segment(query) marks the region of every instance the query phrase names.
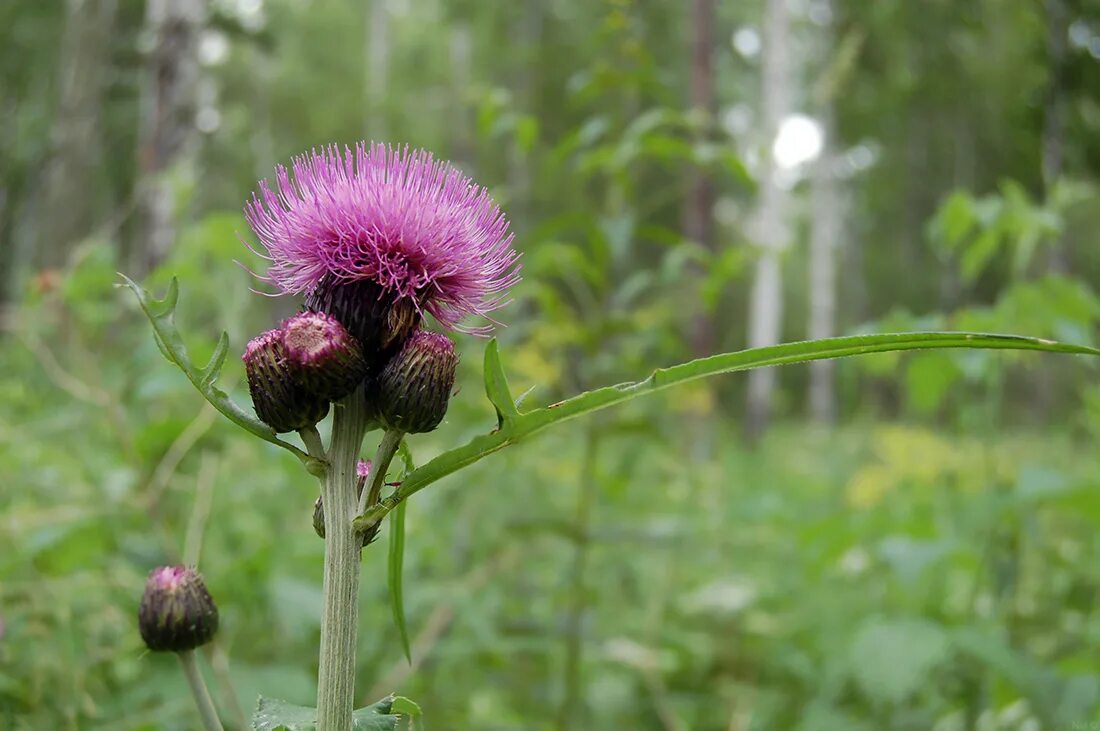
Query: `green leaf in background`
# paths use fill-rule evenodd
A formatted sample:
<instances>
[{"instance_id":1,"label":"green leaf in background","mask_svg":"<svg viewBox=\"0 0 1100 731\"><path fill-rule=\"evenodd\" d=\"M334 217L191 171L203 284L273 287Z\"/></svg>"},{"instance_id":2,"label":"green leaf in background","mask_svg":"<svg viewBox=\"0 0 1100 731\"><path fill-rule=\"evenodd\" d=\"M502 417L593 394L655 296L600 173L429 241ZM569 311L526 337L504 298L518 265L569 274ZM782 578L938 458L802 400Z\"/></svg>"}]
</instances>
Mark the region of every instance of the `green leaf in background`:
<instances>
[{"instance_id":1,"label":"green leaf in background","mask_svg":"<svg viewBox=\"0 0 1100 731\"><path fill-rule=\"evenodd\" d=\"M783 344L709 356L655 371L643 380L606 387L583 393L561 402L504 419L495 431L475 438L463 446L443 453L407 476L397 491L355 521L360 529L368 529L402 501L435 481L510 445L517 443L553 425L645 395L710 376L762 367L877 353L913 350L955 349L1023 350L1077 354L1100 355L1100 349L1038 338L1010 335L958 332L913 332L847 336ZM498 402L504 399L502 370L486 377L487 388L495 391L491 397L500 414ZM500 369L496 342L492 339L487 346L487 368Z\"/></svg>"},{"instance_id":2,"label":"green leaf in background","mask_svg":"<svg viewBox=\"0 0 1100 731\"><path fill-rule=\"evenodd\" d=\"M165 297L159 300L152 298L146 290L124 275L120 274L126 287L133 292L153 328L155 341L165 358L180 368L203 397L229 420L256 436L291 452L314 472L317 461L295 446L279 438L270 427L248 413L230 398L227 393L215 385L228 353L228 334L223 332L208 364L200 369L192 363L174 321L174 316L179 294L177 278L172 279Z\"/></svg>"},{"instance_id":3,"label":"green leaf in background","mask_svg":"<svg viewBox=\"0 0 1100 731\"><path fill-rule=\"evenodd\" d=\"M950 645L946 635L941 628L931 622L915 619L895 619L873 618L863 624L856 634L850 649L851 675L863 693L873 701L889 704L901 703L918 689L937 665L948 658Z\"/></svg>"},{"instance_id":4,"label":"green leaf in background","mask_svg":"<svg viewBox=\"0 0 1100 731\"><path fill-rule=\"evenodd\" d=\"M316 727L316 708L299 706L261 696L252 718L252 731L314 731ZM395 698L390 696L371 705L353 712L353 731L393 731L400 719L400 715L392 714ZM413 702L403 699L402 709Z\"/></svg>"},{"instance_id":5,"label":"green leaf in background","mask_svg":"<svg viewBox=\"0 0 1100 731\"><path fill-rule=\"evenodd\" d=\"M393 513L390 527L387 564L388 568L387 581L390 595L392 615L401 640L403 652L411 665L411 651L403 600L403 561L405 542L405 506L403 502ZM411 452L403 440L398 450L404 465L403 478L413 471L415 467Z\"/></svg>"}]
</instances>

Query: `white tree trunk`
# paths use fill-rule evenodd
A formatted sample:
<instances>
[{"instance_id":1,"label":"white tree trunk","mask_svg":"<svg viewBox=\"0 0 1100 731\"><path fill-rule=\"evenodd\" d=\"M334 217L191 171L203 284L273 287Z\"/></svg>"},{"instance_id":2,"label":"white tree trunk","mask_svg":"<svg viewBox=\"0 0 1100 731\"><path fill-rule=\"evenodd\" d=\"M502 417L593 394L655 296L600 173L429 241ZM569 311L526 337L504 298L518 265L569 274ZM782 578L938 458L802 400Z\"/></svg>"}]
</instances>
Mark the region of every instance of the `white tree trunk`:
<instances>
[{"instance_id":1,"label":"white tree trunk","mask_svg":"<svg viewBox=\"0 0 1100 731\"><path fill-rule=\"evenodd\" d=\"M759 204L756 216L755 240L760 248L750 300L748 335L749 347L759 347L776 344L781 336L783 300L780 258L789 241L789 229L786 223L789 196L778 180L778 172L772 153L772 145L783 118L791 111L792 73L788 0L768 0L766 7L762 69L762 97L763 167ZM774 368L752 370L749 376L745 427L746 435L751 441L758 438L766 428L771 411L776 375Z\"/></svg>"},{"instance_id":2,"label":"white tree trunk","mask_svg":"<svg viewBox=\"0 0 1100 731\"><path fill-rule=\"evenodd\" d=\"M142 227L136 250L139 268L149 270L166 257L176 239L176 196L169 172L193 154L196 140L195 120L199 74L198 45L205 17L205 0L149 0L146 9L146 26L155 44L148 57L142 140L140 154L141 180L139 192Z\"/></svg>"},{"instance_id":3,"label":"white tree trunk","mask_svg":"<svg viewBox=\"0 0 1100 731\"><path fill-rule=\"evenodd\" d=\"M45 175L41 206L39 242L31 251L32 264L39 267L55 267L63 264L75 243L86 236L94 223L97 195L96 172L100 159L99 124L105 68L109 61L109 39L116 12L116 0L68 0L59 64L59 99L51 130L51 156Z\"/></svg>"},{"instance_id":4,"label":"white tree trunk","mask_svg":"<svg viewBox=\"0 0 1100 731\"><path fill-rule=\"evenodd\" d=\"M842 193L835 169L836 163L833 157L834 135L830 109L823 111L825 142L821 157L814 165L812 183L812 228L810 236L808 337L814 339L832 337L836 332L836 266L837 250L841 240L844 215ZM823 423L832 423L836 417L834 360L814 361L810 366L809 407L812 418Z\"/></svg>"}]
</instances>

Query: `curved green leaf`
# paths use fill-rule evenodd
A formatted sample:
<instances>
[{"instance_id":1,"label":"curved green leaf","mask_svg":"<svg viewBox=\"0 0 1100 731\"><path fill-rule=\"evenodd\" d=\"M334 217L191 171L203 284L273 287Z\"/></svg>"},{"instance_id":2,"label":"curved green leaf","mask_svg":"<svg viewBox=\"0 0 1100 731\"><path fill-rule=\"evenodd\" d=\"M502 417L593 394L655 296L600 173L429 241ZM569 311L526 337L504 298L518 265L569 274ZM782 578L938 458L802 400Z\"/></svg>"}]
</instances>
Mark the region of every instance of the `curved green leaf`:
<instances>
[{"instance_id":1,"label":"curved green leaf","mask_svg":"<svg viewBox=\"0 0 1100 731\"><path fill-rule=\"evenodd\" d=\"M1100 355L1100 349L1023 336L957 332L917 332L849 336L782 344L710 356L655 371L643 380L606 387L587 392L550 406L523 413L510 420L504 420L495 431L475 438L463 446L443 453L408 475L394 494L355 521L360 531L374 524L402 501L435 481L510 445L528 438L550 426L651 393L710 376L762 367L885 352L953 348L1027 350L1075 354ZM488 347L495 350L496 344L491 341Z\"/></svg>"},{"instance_id":2,"label":"curved green leaf","mask_svg":"<svg viewBox=\"0 0 1100 731\"><path fill-rule=\"evenodd\" d=\"M179 294L178 280L173 278L163 299L158 300L151 297L145 289L124 275L120 274L125 286L133 292L153 328L155 341L164 357L179 368L208 402L228 419L254 435L293 453L309 468L314 466L318 461L297 447L279 438L273 429L245 411L222 390L215 385L225 361L228 351L228 334L223 332L207 365L201 369L193 364L174 321L174 316Z\"/></svg>"},{"instance_id":3,"label":"curved green leaf","mask_svg":"<svg viewBox=\"0 0 1100 731\"><path fill-rule=\"evenodd\" d=\"M403 600L403 560L405 540L405 506L402 502L392 514L389 536L387 568L388 566L387 582L390 595L392 616L402 644L402 648L407 660L411 664L411 651ZM411 452L403 440L399 448L399 453L404 464L403 478L415 470Z\"/></svg>"},{"instance_id":4,"label":"curved green leaf","mask_svg":"<svg viewBox=\"0 0 1100 731\"><path fill-rule=\"evenodd\" d=\"M388 581L393 619L399 634L403 650L407 660L411 664L411 650L403 603L403 563L405 528L405 502L401 502L394 510L390 518L388 566Z\"/></svg>"},{"instance_id":5,"label":"curved green leaf","mask_svg":"<svg viewBox=\"0 0 1100 731\"><path fill-rule=\"evenodd\" d=\"M493 337L486 346L484 357L484 376L486 395L496 409L499 426L514 419L520 415L515 401L512 396L500 359L497 341Z\"/></svg>"}]
</instances>

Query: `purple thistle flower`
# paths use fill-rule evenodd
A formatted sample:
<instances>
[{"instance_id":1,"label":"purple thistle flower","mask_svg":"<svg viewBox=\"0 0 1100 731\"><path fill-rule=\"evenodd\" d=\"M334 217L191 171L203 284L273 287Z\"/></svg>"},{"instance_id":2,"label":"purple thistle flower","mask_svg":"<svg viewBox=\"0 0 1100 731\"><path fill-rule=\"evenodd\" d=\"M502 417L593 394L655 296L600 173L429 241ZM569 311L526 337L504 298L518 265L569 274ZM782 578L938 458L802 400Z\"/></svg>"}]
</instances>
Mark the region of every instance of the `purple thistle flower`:
<instances>
[{"instance_id":1,"label":"purple thistle flower","mask_svg":"<svg viewBox=\"0 0 1100 731\"><path fill-rule=\"evenodd\" d=\"M259 191L245 207L246 218L267 252L270 263L265 279L287 294L308 294L320 285L372 283L394 303L404 300L420 312L428 312L445 327L477 333L488 331L488 327L463 328L459 323L469 315L484 316L504 304L505 291L519 280L517 258L507 220L486 191L448 163L434 159L429 152L358 143L354 150L332 146L294 158L291 171L278 166L276 190L261 180Z\"/></svg>"}]
</instances>

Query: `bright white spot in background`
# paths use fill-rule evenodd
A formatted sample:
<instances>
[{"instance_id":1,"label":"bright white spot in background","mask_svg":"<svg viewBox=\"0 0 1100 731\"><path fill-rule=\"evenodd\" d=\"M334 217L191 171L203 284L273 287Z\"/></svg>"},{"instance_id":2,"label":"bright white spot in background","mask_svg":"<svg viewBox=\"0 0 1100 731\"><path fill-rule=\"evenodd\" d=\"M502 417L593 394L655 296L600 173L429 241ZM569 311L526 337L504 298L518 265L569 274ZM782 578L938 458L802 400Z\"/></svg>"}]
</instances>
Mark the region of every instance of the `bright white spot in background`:
<instances>
[{"instance_id":1,"label":"bright white spot in background","mask_svg":"<svg viewBox=\"0 0 1100 731\"><path fill-rule=\"evenodd\" d=\"M858 144L847 151L845 158L845 162L852 172L859 172L868 169L875 162L876 156L874 149L867 144Z\"/></svg>"},{"instance_id":2,"label":"bright white spot in background","mask_svg":"<svg viewBox=\"0 0 1100 731\"><path fill-rule=\"evenodd\" d=\"M256 32L263 28L266 22L264 11L264 0L235 0L235 13L242 26L249 31Z\"/></svg>"},{"instance_id":3,"label":"bright white spot in background","mask_svg":"<svg viewBox=\"0 0 1100 731\"><path fill-rule=\"evenodd\" d=\"M782 169L791 169L814 160L821 154L824 142L822 126L814 119L803 114L793 114L785 118L781 124L772 149L776 164Z\"/></svg>"},{"instance_id":4,"label":"bright white spot in background","mask_svg":"<svg viewBox=\"0 0 1100 731\"><path fill-rule=\"evenodd\" d=\"M728 108L723 115L722 120L725 131L731 136L736 137L744 135L750 130L752 122L752 111L746 104L737 104Z\"/></svg>"},{"instance_id":5,"label":"bright white spot in background","mask_svg":"<svg viewBox=\"0 0 1100 731\"><path fill-rule=\"evenodd\" d=\"M1100 36L1093 36L1089 39L1088 48L1089 54L1095 59L1100 60Z\"/></svg>"},{"instance_id":6,"label":"bright white spot in background","mask_svg":"<svg viewBox=\"0 0 1100 731\"><path fill-rule=\"evenodd\" d=\"M1081 20L1076 20L1070 26L1068 32L1068 37L1071 44L1074 48L1083 49L1087 47L1092 34L1088 24Z\"/></svg>"},{"instance_id":7,"label":"bright white spot in background","mask_svg":"<svg viewBox=\"0 0 1100 731\"><path fill-rule=\"evenodd\" d=\"M200 63L207 66L215 66L224 62L228 56L229 44L227 37L219 31L205 31L201 37L198 49Z\"/></svg>"},{"instance_id":8,"label":"bright white spot in background","mask_svg":"<svg viewBox=\"0 0 1100 731\"><path fill-rule=\"evenodd\" d=\"M198 111L195 122L198 129L202 132L208 134L215 132L220 127L221 121L221 116L219 111L212 107L204 107Z\"/></svg>"},{"instance_id":9,"label":"bright white spot in background","mask_svg":"<svg viewBox=\"0 0 1100 731\"><path fill-rule=\"evenodd\" d=\"M734 32L732 39L732 44L735 50L741 55L746 58L751 58L756 56L761 50L761 40L759 35L753 28L747 27L743 27Z\"/></svg>"},{"instance_id":10,"label":"bright white spot in background","mask_svg":"<svg viewBox=\"0 0 1100 731\"><path fill-rule=\"evenodd\" d=\"M826 26L831 23L833 16L832 10L827 0L816 0L810 3L807 9L807 15L811 22L818 26Z\"/></svg>"}]
</instances>

